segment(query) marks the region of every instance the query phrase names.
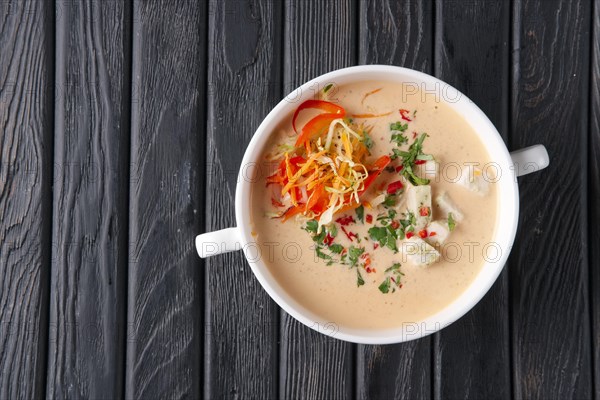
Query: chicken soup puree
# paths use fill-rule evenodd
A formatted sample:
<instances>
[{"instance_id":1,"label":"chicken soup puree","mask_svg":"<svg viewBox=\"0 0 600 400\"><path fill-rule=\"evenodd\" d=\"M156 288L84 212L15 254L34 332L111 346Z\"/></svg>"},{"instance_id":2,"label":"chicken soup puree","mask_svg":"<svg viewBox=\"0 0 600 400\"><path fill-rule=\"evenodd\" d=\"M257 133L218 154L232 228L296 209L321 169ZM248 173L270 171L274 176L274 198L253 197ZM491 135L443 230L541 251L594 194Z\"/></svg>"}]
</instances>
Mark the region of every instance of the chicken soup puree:
<instances>
[{"instance_id":1,"label":"chicken soup puree","mask_svg":"<svg viewBox=\"0 0 600 400\"><path fill-rule=\"evenodd\" d=\"M251 200L253 233L267 267L282 287L302 305L327 321L352 328L377 329L398 327L405 323L416 323L442 310L460 295L472 282L488 259L498 257L496 248L492 242L496 220L497 198L495 180L499 174L480 140L467 122L445 103L423 92L407 91L401 84L385 82L361 82L335 87L328 85L316 97L301 104L273 134L262 155L263 167L252 184Z\"/></svg>"}]
</instances>

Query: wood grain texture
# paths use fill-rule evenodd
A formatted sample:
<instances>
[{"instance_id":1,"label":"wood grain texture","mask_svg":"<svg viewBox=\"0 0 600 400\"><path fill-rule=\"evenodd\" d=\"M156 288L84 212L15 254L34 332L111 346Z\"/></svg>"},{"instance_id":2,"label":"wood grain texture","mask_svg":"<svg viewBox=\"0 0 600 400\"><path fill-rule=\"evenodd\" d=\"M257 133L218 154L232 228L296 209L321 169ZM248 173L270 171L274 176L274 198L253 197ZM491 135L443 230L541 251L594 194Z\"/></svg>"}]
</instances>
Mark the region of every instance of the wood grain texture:
<instances>
[{"instance_id":1,"label":"wood grain texture","mask_svg":"<svg viewBox=\"0 0 600 400\"><path fill-rule=\"evenodd\" d=\"M80 2L56 2L56 69L54 198L50 308L50 335L48 346L47 396L51 398L116 398L121 396L124 359L125 313L124 309L127 267L127 240L129 131L130 3L116 0L96 1L87 0Z\"/></svg>"},{"instance_id":2,"label":"wood grain texture","mask_svg":"<svg viewBox=\"0 0 600 400\"><path fill-rule=\"evenodd\" d=\"M391 64L415 69L432 74L433 54L433 2L429 0L411 0L406 2L384 1L365 1L360 3L361 7L360 12L359 57L361 64ZM408 398L429 399L432 393L431 337L395 345L383 346L357 345L357 399L379 399Z\"/></svg>"},{"instance_id":3,"label":"wood grain texture","mask_svg":"<svg viewBox=\"0 0 600 400\"><path fill-rule=\"evenodd\" d=\"M205 84L205 52L207 3L182 0L141 1L135 0L133 12L133 58L130 195L127 358L125 384L127 398L200 398L203 288L201 265L194 247L194 237L200 231L203 220L202 210L205 140L203 101Z\"/></svg>"},{"instance_id":4,"label":"wood grain texture","mask_svg":"<svg viewBox=\"0 0 600 400\"><path fill-rule=\"evenodd\" d=\"M299 0L286 1L285 16L285 50L284 85L286 93L312 78L335 69L354 65L357 60L357 4L349 0L339 0L324 2L310 2ZM330 338L301 324L286 313L281 313L280 398L335 399L352 398L354 391L354 355L355 347L351 344Z\"/></svg>"},{"instance_id":5,"label":"wood grain texture","mask_svg":"<svg viewBox=\"0 0 600 400\"><path fill-rule=\"evenodd\" d=\"M594 5L592 39L591 79L590 86L591 93L589 150L588 167L588 193L589 231L589 259L591 290L592 324L592 343L593 349L592 368L594 383L594 394L596 399L600 399L600 261L600 227L597 222L600 221L600 0L595 0Z\"/></svg>"},{"instance_id":6,"label":"wood grain texture","mask_svg":"<svg viewBox=\"0 0 600 400\"><path fill-rule=\"evenodd\" d=\"M51 202L49 194L52 180L52 140L53 62L52 58L53 34L53 8L50 2L35 1L31 2L0 2L0 247L0 399L23 399L42 398L44 394L46 363L48 280L50 252Z\"/></svg>"},{"instance_id":7,"label":"wood grain texture","mask_svg":"<svg viewBox=\"0 0 600 400\"><path fill-rule=\"evenodd\" d=\"M509 67L510 3L502 0L438 1L436 8L436 76L461 91L483 110L495 125L505 140L508 141ZM434 355L435 374L434 393L436 399L452 398L495 399L507 399L511 398L508 274L511 265L507 265L495 284L478 305L459 320L437 334L435 338Z\"/></svg>"},{"instance_id":8,"label":"wood grain texture","mask_svg":"<svg viewBox=\"0 0 600 400\"><path fill-rule=\"evenodd\" d=\"M281 98L281 34L282 2L267 0L254 1L226 0L214 0L210 3L209 36L209 75L208 116L206 213L207 231L235 226L234 199L238 172L245 147L263 118ZM207 259L205 273L206 290L205 377L204 394L206 399L268 399L277 397L278 357L278 309L253 275L241 252L235 252Z\"/></svg>"},{"instance_id":9,"label":"wood grain texture","mask_svg":"<svg viewBox=\"0 0 600 400\"><path fill-rule=\"evenodd\" d=\"M590 330L587 255L588 216L586 210L586 158L580 155L586 154L588 110L589 38L591 9L589 1L523 0L515 2L514 61L511 144L514 149L542 142L550 154L551 164L543 173L533 174L519 179L521 208L519 239L515 244L509 265L511 291L514 394L515 398L592 398Z\"/></svg>"}]
</instances>

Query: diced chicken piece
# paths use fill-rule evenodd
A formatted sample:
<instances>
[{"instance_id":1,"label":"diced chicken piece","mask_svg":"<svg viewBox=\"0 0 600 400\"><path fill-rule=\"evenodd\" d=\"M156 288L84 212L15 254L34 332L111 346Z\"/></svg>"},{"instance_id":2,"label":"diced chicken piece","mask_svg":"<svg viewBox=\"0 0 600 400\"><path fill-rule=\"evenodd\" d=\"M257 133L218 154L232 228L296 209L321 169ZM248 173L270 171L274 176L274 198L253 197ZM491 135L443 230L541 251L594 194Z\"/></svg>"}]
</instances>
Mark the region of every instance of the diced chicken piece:
<instances>
[{"instance_id":1,"label":"diced chicken piece","mask_svg":"<svg viewBox=\"0 0 600 400\"><path fill-rule=\"evenodd\" d=\"M433 247L420 238L413 235L410 239L406 239L402 244L403 259L417 266L424 267L428 266L438 261L440 257L440 253Z\"/></svg>"},{"instance_id":2,"label":"diced chicken piece","mask_svg":"<svg viewBox=\"0 0 600 400\"><path fill-rule=\"evenodd\" d=\"M454 220L460 222L463 218L463 214L450 197L446 192L441 192L436 198L436 204L446 215L452 213Z\"/></svg>"},{"instance_id":3,"label":"diced chicken piece","mask_svg":"<svg viewBox=\"0 0 600 400\"><path fill-rule=\"evenodd\" d=\"M419 230L424 228L431 220L432 211L431 206L431 186L427 185L415 186L409 185L407 192L406 203L407 209L414 214L416 220L415 229Z\"/></svg>"},{"instance_id":4,"label":"diced chicken piece","mask_svg":"<svg viewBox=\"0 0 600 400\"><path fill-rule=\"evenodd\" d=\"M434 179L438 176L439 170L439 163L434 160L428 160L423 164L415 165L414 170L415 170L415 174L421 178L430 179Z\"/></svg>"},{"instance_id":5,"label":"diced chicken piece","mask_svg":"<svg viewBox=\"0 0 600 400\"><path fill-rule=\"evenodd\" d=\"M478 194L482 196L488 193L489 189L489 182L485 178L483 174L482 170L472 165L469 165L462 169L462 173L458 183L470 191Z\"/></svg>"},{"instance_id":6,"label":"diced chicken piece","mask_svg":"<svg viewBox=\"0 0 600 400\"><path fill-rule=\"evenodd\" d=\"M447 239L450 233L447 220L441 220L437 221L433 221L428 225L427 230L429 236L425 239L429 244L434 245L443 245Z\"/></svg>"}]
</instances>

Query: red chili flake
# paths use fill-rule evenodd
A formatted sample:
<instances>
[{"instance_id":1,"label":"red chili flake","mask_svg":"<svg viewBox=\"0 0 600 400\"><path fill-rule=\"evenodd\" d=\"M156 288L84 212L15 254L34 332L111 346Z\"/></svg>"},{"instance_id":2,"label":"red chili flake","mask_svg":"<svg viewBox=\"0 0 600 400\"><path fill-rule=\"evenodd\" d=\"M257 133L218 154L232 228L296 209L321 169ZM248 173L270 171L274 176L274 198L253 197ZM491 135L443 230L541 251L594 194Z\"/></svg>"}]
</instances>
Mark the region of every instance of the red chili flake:
<instances>
[{"instance_id":1,"label":"red chili flake","mask_svg":"<svg viewBox=\"0 0 600 400\"><path fill-rule=\"evenodd\" d=\"M427 229L426 231L425 229L418 232L419 237L424 238L426 238L428 235Z\"/></svg>"},{"instance_id":2,"label":"red chili flake","mask_svg":"<svg viewBox=\"0 0 600 400\"><path fill-rule=\"evenodd\" d=\"M402 119L409 122L412 121L409 117L408 114L409 116L410 111L405 109L400 109L399 112L401 115Z\"/></svg>"},{"instance_id":3,"label":"red chili flake","mask_svg":"<svg viewBox=\"0 0 600 400\"><path fill-rule=\"evenodd\" d=\"M354 237L355 239L357 236L356 234L352 232L348 232L344 227L343 225L341 228L344 233L352 243Z\"/></svg>"},{"instance_id":4,"label":"red chili flake","mask_svg":"<svg viewBox=\"0 0 600 400\"><path fill-rule=\"evenodd\" d=\"M393 220L390 225L393 229L397 229L400 225L398 221L397 220Z\"/></svg>"},{"instance_id":5,"label":"red chili flake","mask_svg":"<svg viewBox=\"0 0 600 400\"><path fill-rule=\"evenodd\" d=\"M406 238L409 239L414 236L414 233L412 232L407 232L406 234Z\"/></svg>"},{"instance_id":6,"label":"red chili flake","mask_svg":"<svg viewBox=\"0 0 600 400\"><path fill-rule=\"evenodd\" d=\"M414 164L417 165L421 165L426 163L426 161L424 160L415 160Z\"/></svg>"},{"instance_id":7,"label":"red chili flake","mask_svg":"<svg viewBox=\"0 0 600 400\"><path fill-rule=\"evenodd\" d=\"M333 236L330 235L330 233L327 233L326 237L324 238L323 243L328 246L332 246L330 245L332 244L334 239Z\"/></svg>"},{"instance_id":8,"label":"red chili flake","mask_svg":"<svg viewBox=\"0 0 600 400\"><path fill-rule=\"evenodd\" d=\"M271 198L272 205L276 207L284 207L284 205L280 202L274 198Z\"/></svg>"},{"instance_id":9,"label":"red chili flake","mask_svg":"<svg viewBox=\"0 0 600 400\"><path fill-rule=\"evenodd\" d=\"M430 215L430 208L425 206L422 206L419 211L420 215L421 216L425 217Z\"/></svg>"},{"instance_id":10,"label":"red chili flake","mask_svg":"<svg viewBox=\"0 0 600 400\"><path fill-rule=\"evenodd\" d=\"M368 223L372 223L373 219L373 216L371 214L367 214L366 217L366 222Z\"/></svg>"},{"instance_id":11,"label":"red chili flake","mask_svg":"<svg viewBox=\"0 0 600 400\"><path fill-rule=\"evenodd\" d=\"M397 171L395 172L399 172L403 170L403 165L399 165L401 166L397 166L395 170Z\"/></svg>"},{"instance_id":12,"label":"red chili flake","mask_svg":"<svg viewBox=\"0 0 600 400\"><path fill-rule=\"evenodd\" d=\"M413 139L417 139L416 138L418 135L419 134L415 131L413 131Z\"/></svg>"},{"instance_id":13,"label":"red chili flake","mask_svg":"<svg viewBox=\"0 0 600 400\"><path fill-rule=\"evenodd\" d=\"M350 224L351 223L355 223L353 216L349 215L350 216L341 217L337 219L336 218L336 222L343 226L346 226Z\"/></svg>"},{"instance_id":14,"label":"red chili flake","mask_svg":"<svg viewBox=\"0 0 600 400\"><path fill-rule=\"evenodd\" d=\"M368 273L372 272L371 271L370 267L366 267L366 272Z\"/></svg>"},{"instance_id":15,"label":"red chili flake","mask_svg":"<svg viewBox=\"0 0 600 400\"><path fill-rule=\"evenodd\" d=\"M389 184L387 189L387 193L392 195L394 194L403 188L403 185L401 181L396 181Z\"/></svg>"},{"instance_id":16,"label":"red chili flake","mask_svg":"<svg viewBox=\"0 0 600 400\"><path fill-rule=\"evenodd\" d=\"M379 246L379 244L378 243L374 243L373 245L373 249L376 250Z\"/></svg>"},{"instance_id":17,"label":"red chili flake","mask_svg":"<svg viewBox=\"0 0 600 400\"><path fill-rule=\"evenodd\" d=\"M438 234L434 231L433 231L429 233L429 237L437 236L435 235Z\"/></svg>"}]
</instances>

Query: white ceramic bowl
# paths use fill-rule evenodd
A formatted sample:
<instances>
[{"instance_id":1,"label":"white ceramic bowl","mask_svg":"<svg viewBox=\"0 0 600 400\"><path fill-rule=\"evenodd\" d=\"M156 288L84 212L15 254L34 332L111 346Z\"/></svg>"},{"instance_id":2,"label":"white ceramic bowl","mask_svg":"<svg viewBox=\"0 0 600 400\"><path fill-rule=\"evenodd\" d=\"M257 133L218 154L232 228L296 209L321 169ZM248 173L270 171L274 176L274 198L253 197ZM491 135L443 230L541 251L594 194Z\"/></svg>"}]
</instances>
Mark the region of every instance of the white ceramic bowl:
<instances>
[{"instance_id":1,"label":"white ceramic bowl","mask_svg":"<svg viewBox=\"0 0 600 400\"><path fill-rule=\"evenodd\" d=\"M196 246L202 258L229 251L242 249L256 278L274 301L289 314L305 325L322 333L341 340L366 344L380 344L397 343L420 338L444 328L468 312L486 293L498 277L507 259L514 240L518 222L519 204L518 187L516 177L545 168L549 162L548 154L542 144L509 153L498 131L482 111L470 100L456 89L432 76L409 69L391 66L369 65L347 68L331 72L307 82L284 98L267 116L257 129L247 148L242 161L236 189L235 207L237 227L199 235L196 239ZM338 325L333 322L324 320L302 306L302 300L291 297L277 282L261 259L251 233L251 219L250 206L252 168L259 164L262 151L274 129L304 101L314 97L316 88L321 88L330 83L338 85L370 80L385 81L405 84L411 90L417 87L423 92L436 95L466 120L478 134L493 162L497 163L501 172L497 185L498 201L497 225L493 241L497 243L502 252L499 256L484 265L477 277L459 297L439 312L417 323L405 323L397 328L381 330L357 329Z\"/></svg>"}]
</instances>

